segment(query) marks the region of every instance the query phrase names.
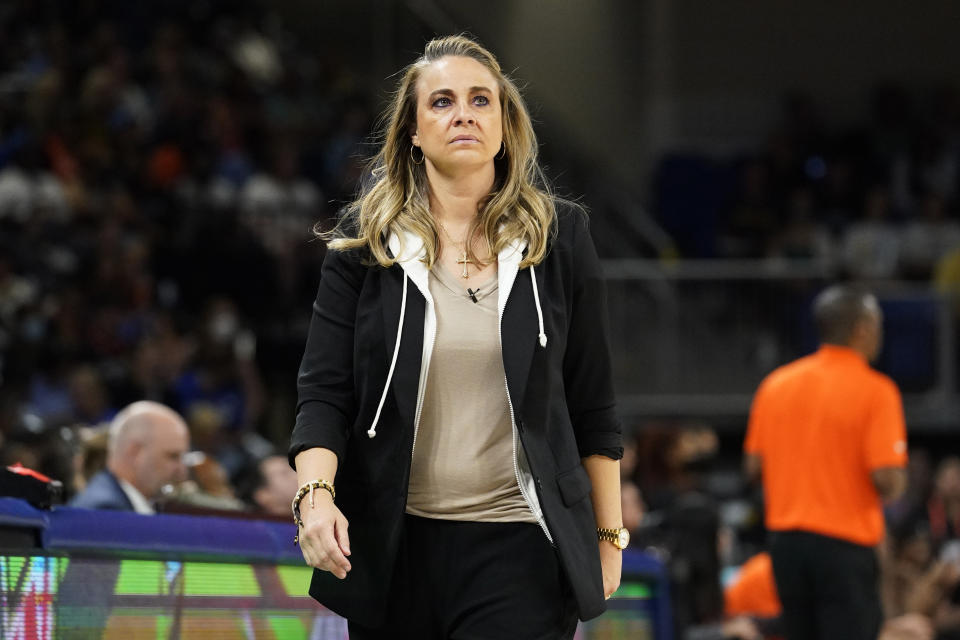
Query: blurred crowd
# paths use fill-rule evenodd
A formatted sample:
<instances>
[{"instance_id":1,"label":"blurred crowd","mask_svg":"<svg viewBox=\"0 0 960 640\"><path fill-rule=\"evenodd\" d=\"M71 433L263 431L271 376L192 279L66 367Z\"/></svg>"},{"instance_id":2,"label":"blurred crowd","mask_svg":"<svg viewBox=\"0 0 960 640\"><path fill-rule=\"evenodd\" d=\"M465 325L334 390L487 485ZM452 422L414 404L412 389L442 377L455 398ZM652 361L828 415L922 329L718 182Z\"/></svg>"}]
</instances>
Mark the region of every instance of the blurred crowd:
<instances>
[{"instance_id":1,"label":"blurred crowd","mask_svg":"<svg viewBox=\"0 0 960 640\"><path fill-rule=\"evenodd\" d=\"M310 231L352 193L362 166L362 143L371 126L368 100L348 68L315 42L308 51L263 3L172 0L139 2L22 0L0 4L0 9L0 213L0 464L19 463L65 481L67 497L76 493L101 463L106 424L120 408L139 398L164 402L186 418L193 447L204 455L192 468L195 480L215 495L251 503L258 477L273 477L272 454L284 450L293 419L295 379L323 250Z\"/></svg>"},{"instance_id":2,"label":"blurred crowd","mask_svg":"<svg viewBox=\"0 0 960 640\"><path fill-rule=\"evenodd\" d=\"M738 442L724 442L708 424L688 421L665 421L640 424L625 450L622 473L624 523L631 531L636 546L663 558L670 568L673 613L679 638L740 638L754 640L779 637L777 621L780 611L764 530L762 492L741 473ZM881 594L886 615L892 621L882 637L912 640L960 638L960 457L913 448L910 453L908 490L901 498L885 507L887 538L880 548Z\"/></svg>"},{"instance_id":3,"label":"blurred crowd","mask_svg":"<svg viewBox=\"0 0 960 640\"><path fill-rule=\"evenodd\" d=\"M770 132L763 147L722 161L698 155L668 155L662 163L655 187L662 224L672 234L682 255L689 257L779 258L814 260L833 271L858 279L935 279L953 285L960 263L960 188L960 91L948 86L917 93L895 85L881 85L872 94L869 113L856 125L832 126L821 117L813 97L794 92L783 98L781 122Z\"/></svg>"}]
</instances>

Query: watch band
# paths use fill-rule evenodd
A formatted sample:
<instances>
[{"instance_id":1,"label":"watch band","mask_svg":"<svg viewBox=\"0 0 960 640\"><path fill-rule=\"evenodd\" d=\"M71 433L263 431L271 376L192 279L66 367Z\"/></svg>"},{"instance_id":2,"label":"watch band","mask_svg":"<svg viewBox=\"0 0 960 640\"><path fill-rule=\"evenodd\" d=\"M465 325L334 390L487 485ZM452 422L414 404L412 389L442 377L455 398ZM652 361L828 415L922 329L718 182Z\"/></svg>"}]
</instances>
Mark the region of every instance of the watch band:
<instances>
[{"instance_id":1,"label":"watch band","mask_svg":"<svg viewBox=\"0 0 960 640\"><path fill-rule=\"evenodd\" d=\"M628 530L622 527L614 529L605 528L601 528L597 528L598 539L602 541L608 541L621 550L625 549L629 542L629 534Z\"/></svg>"},{"instance_id":2,"label":"watch band","mask_svg":"<svg viewBox=\"0 0 960 640\"><path fill-rule=\"evenodd\" d=\"M620 529L615 529L597 528L598 537L600 540L604 540L615 543L618 541Z\"/></svg>"}]
</instances>

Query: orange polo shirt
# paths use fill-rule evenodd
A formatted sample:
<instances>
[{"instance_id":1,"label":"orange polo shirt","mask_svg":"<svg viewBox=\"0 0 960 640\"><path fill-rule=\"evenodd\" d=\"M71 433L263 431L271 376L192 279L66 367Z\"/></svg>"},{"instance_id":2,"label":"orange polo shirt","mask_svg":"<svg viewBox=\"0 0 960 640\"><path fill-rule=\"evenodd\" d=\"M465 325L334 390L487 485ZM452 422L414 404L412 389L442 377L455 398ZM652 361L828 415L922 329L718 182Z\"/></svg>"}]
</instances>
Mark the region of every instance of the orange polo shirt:
<instances>
[{"instance_id":1,"label":"orange polo shirt","mask_svg":"<svg viewBox=\"0 0 960 640\"><path fill-rule=\"evenodd\" d=\"M744 615L765 618L776 618L782 613L782 607L776 589L771 557L768 553L762 552L748 559L743 565L735 581L724 589L724 612L727 617L734 617Z\"/></svg>"},{"instance_id":2,"label":"orange polo shirt","mask_svg":"<svg viewBox=\"0 0 960 640\"><path fill-rule=\"evenodd\" d=\"M905 424L900 393L891 379L872 369L863 357L850 348L824 344L817 352L776 369L761 384L753 400L744 450L761 458L767 529L772 531L805 530L867 546L878 544L883 536L884 526L881 501L872 482L870 472L881 467L905 467L907 459Z\"/></svg>"}]
</instances>

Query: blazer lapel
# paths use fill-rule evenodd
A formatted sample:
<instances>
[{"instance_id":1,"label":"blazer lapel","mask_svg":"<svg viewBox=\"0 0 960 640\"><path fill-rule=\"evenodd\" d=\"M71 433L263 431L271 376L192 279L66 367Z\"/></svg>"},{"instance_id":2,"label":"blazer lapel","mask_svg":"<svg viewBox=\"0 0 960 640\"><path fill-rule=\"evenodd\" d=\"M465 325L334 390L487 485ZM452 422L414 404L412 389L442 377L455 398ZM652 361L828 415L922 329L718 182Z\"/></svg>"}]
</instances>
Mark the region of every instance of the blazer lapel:
<instances>
[{"instance_id":1,"label":"blazer lapel","mask_svg":"<svg viewBox=\"0 0 960 640\"><path fill-rule=\"evenodd\" d=\"M401 344L392 383L396 404L405 424L414 425L423 354L426 317L433 303L429 290L429 273L422 259L424 253L421 239L413 233L404 233L402 239L396 234L391 235L387 244L400 265L383 271L382 305L388 361L393 356L400 313L404 274L414 286L408 285ZM515 240L498 254L498 305L503 363L512 402L515 407L522 406L539 330L529 268L518 270L527 243ZM538 289L544 291L542 276L538 273Z\"/></svg>"},{"instance_id":2,"label":"blazer lapel","mask_svg":"<svg viewBox=\"0 0 960 640\"><path fill-rule=\"evenodd\" d=\"M539 330L529 268L518 270L525 243L515 242L499 253L498 257L499 281L499 307L501 311L501 340L504 368L513 407L522 407L528 378ZM538 290L544 292L542 280L538 277Z\"/></svg>"},{"instance_id":3,"label":"blazer lapel","mask_svg":"<svg viewBox=\"0 0 960 640\"><path fill-rule=\"evenodd\" d=\"M391 384L395 401L403 423L412 427L415 419L424 336L424 323L429 296L427 268L420 260L422 256L422 242L413 234L405 234L402 244L399 237L394 234L389 238L388 245L392 254L398 258L398 264L383 271L381 305L384 323L388 368L393 356L401 313L404 280L407 279L407 292L400 348Z\"/></svg>"},{"instance_id":4,"label":"blazer lapel","mask_svg":"<svg viewBox=\"0 0 960 640\"><path fill-rule=\"evenodd\" d=\"M400 349L391 385L395 402L403 424L413 426L418 390L418 376L423 339L424 300L413 287L408 287ZM401 309L404 273L398 265L391 268L383 270L381 279L382 285L381 306L385 331L386 357L386 366L389 367L396 345L397 333Z\"/></svg>"}]
</instances>

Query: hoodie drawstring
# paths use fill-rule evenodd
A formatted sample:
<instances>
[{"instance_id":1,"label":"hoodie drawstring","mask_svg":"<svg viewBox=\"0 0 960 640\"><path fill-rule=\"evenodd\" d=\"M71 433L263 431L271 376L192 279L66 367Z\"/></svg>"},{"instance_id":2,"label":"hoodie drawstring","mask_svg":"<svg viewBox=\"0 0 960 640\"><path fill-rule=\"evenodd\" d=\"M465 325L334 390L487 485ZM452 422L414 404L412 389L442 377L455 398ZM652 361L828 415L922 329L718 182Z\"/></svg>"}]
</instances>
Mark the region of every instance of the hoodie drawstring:
<instances>
[{"instance_id":1,"label":"hoodie drawstring","mask_svg":"<svg viewBox=\"0 0 960 640\"><path fill-rule=\"evenodd\" d=\"M408 276L404 274L400 314L394 350L389 370L380 400L371 426L367 431L368 437L372 439L377 435L376 429L393 377L399 352L405 315L408 286ZM538 319L539 332L538 336L540 346L545 348L547 344L547 337L544 327L543 315L535 273L534 267L530 266L530 271L535 303Z\"/></svg>"},{"instance_id":2,"label":"hoodie drawstring","mask_svg":"<svg viewBox=\"0 0 960 640\"><path fill-rule=\"evenodd\" d=\"M545 348L547 344L547 337L545 333L543 315L539 297L537 281L536 280L534 266L531 265L530 270L536 309L538 317L539 329L539 343L542 348Z\"/></svg>"},{"instance_id":3,"label":"hoodie drawstring","mask_svg":"<svg viewBox=\"0 0 960 640\"><path fill-rule=\"evenodd\" d=\"M386 397L389 391L398 356L401 340L404 321L408 287L408 277L404 272L403 281L402 296L399 321L394 351L382 395L371 426L367 433L368 437L372 439L376 436L376 429Z\"/></svg>"}]
</instances>

